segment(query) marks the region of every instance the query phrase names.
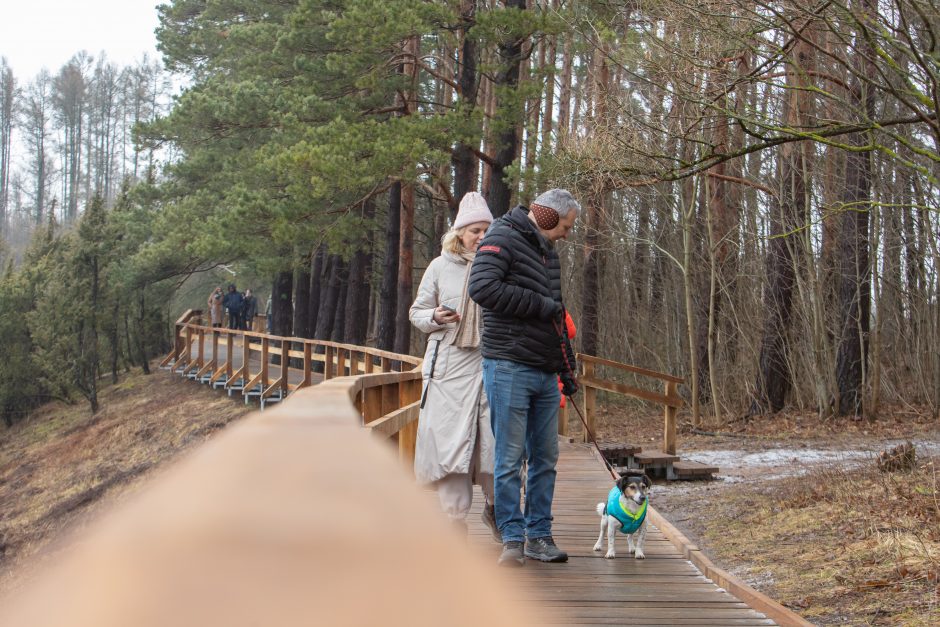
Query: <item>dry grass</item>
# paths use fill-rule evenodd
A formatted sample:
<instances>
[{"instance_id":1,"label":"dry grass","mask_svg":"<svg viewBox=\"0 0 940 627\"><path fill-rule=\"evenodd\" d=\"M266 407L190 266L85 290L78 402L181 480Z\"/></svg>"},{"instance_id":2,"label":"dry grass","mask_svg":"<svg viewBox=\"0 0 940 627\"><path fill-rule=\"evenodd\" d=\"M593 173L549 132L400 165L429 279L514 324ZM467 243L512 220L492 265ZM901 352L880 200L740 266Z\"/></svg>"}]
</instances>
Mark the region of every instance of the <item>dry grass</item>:
<instances>
[{"instance_id":1,"label":"dry grass","mask_svg":"<svg viewBox=\"0 0 940 627\"><path fill-rule=\"evenodd\" d=\"M761 589L816 623L846 625L940 625L940 498L937 460L922 460L913 472L883 474L872 468L851 471L829 470L810 477L775 482L756 489L747 487L726 493L707 524L704 535L713 554L749 581L761 582Z\"/></svg>"},{"instance_id":2,"label":"dry grass","mask_svg":"<svg viewBox=\"0 0 940 627\"><path fill-rule=\"evenodd\" d=\"M200 385L181 383L178 377L161 370L148 376L130 374L116 385L105 388L101 395L102 409L92 417L84 404L51 403L40 408L25 421L0 433L0 555L0 590L18 585L10 572L29 558L31 563L50 558L56 551L48 545L67 527L80 525L103 502L135 489L151 471L190 447L201 442L228 423L254 409Z\"/></svg>"}]
</instances>

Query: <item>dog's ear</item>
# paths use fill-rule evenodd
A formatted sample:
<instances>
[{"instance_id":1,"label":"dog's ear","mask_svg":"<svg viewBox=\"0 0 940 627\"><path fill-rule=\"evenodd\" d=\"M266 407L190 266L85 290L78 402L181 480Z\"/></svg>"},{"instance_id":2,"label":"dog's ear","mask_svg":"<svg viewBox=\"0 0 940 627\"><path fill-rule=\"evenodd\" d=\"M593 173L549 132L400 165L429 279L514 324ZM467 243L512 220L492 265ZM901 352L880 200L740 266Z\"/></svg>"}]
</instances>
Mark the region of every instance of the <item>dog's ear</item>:
<instances>
[{"instance_id":1,"label":"dog's ear","mask_svg":"<svg viewBox=\"0 0 940 627\"><path fill-rule=\"evenodd\" d=\"M646 474L642 474L644 475L641 475L643 484L647 488L645 489L650 489L652 485L650 479Z\"/></svg>"},{"instance_id":2,"label":"dog's ear","mask_svg":"<svg viewBox=\"0 0 940 627\"><path fill-rule=\"evenodd\" d=\"M630 476L621 476L616 480L616 485L620 492L625 493L630 482Z\"/></svg>"}]
</instances>

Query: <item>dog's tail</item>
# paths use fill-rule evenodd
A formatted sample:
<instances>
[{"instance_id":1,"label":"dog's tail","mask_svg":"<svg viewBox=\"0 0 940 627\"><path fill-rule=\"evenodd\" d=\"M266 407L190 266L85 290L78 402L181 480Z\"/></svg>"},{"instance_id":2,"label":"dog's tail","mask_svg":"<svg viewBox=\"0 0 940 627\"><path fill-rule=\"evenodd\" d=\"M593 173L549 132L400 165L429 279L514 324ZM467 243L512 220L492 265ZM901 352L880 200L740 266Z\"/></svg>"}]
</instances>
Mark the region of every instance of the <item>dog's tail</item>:
<instances>
[{"instance_id":1,"label":"dog's tail","mask_svg":"<svg viewBox=\"0 0 940 627\"><path fill-rule=\"evenodd\" d=\"M598 503L596 509L598 515L605 515L606 505L605 503Z\"/></svg>"}]
</instances>

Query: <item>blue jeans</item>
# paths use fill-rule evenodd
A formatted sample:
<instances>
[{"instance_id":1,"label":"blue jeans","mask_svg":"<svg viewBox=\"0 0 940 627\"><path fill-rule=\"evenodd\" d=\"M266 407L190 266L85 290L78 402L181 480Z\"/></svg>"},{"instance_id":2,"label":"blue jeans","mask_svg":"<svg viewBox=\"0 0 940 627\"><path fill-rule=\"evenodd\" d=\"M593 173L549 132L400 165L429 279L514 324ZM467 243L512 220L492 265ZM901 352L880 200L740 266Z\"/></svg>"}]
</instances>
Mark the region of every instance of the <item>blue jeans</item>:
<instances>
[{"instance_id":1,"label":"blue jeans","mask_svg":"<svg viewBox=\"0 0 940 627\"><path fill-rule=\"evenodd\" d=\"M495 515L503 542L540 538L551 535L552 509L558 454L557 424L560 396L556 375L522 364L507 360L483 358L483 381L490 408L492 428L495 436ZM528 459L525 512L520 511L521 467L524 456Z\"/></svg>"}]
</instances>

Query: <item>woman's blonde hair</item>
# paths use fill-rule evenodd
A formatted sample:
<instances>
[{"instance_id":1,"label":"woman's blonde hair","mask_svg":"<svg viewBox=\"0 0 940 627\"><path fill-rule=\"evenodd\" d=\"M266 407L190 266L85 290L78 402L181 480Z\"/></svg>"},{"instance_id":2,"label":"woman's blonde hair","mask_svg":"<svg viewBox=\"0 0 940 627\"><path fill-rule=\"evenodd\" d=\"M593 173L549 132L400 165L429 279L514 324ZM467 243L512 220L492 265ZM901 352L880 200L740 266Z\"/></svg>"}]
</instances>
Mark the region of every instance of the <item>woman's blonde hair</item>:
<instances>
[{"instance_id":1,"label":"woman's blonde hair","mask_svg":"<svg viewBox=\"0 0 940 627\"><path fill-rule=\"evenodd\" d=\"M442 250L448 252L455 254L462 254L469 251L464 246L461 239L462 236L465 232L467 227L465 226L458 229L451 229L442 236Z\"/></svg>"}]
</instances>

